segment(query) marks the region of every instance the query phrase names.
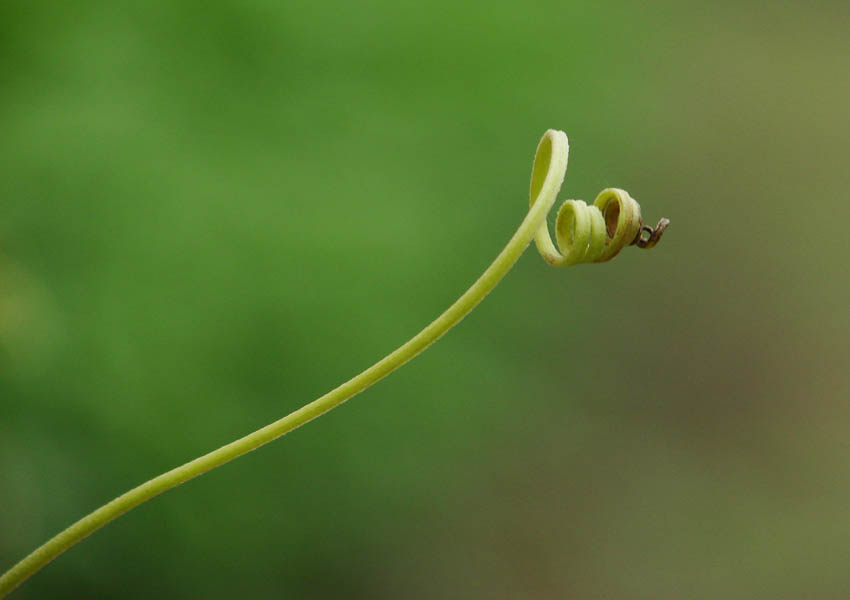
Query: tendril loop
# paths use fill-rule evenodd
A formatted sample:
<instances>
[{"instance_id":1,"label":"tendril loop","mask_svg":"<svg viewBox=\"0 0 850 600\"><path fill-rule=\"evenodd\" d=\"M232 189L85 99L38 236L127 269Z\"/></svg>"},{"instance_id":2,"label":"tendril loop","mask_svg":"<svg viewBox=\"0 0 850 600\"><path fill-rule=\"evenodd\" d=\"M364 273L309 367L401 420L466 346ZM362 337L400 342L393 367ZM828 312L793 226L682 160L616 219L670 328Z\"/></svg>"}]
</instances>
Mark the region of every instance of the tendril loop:
<instances>
[{"instance_id":1,"label":"tendril loop","mask_svg":"<svg viewBox=\"0 0 850 600\"><path fill-rule=\"evenodd\" d=\"M632 245L647 249L655 247L669 223L668 219L661 219L655 229L642 224L640 205L624 189L608 188L599 193L593 204L589 206L582 200L566 200L559 209L555 223L555 236L557 247L553 242L544 216L534 238L539 252L548 263L557 266L569 266L577 264L608 261L618 254L625 246ZM535 155L530 186L530 214L539 215L538 210L548 213L554 204L566 173L569 148L566 134L560 131L548 130L541 139Z\"/></svg>"}]
</instances>

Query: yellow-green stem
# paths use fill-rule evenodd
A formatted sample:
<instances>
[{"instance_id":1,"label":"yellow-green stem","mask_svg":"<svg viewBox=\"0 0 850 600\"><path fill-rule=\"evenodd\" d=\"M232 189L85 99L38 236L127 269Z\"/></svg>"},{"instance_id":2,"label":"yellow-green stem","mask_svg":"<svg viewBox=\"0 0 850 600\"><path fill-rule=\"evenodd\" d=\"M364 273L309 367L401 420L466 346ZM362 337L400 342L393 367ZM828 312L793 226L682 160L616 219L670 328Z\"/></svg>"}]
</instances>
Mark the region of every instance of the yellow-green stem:
<instances>
[{"instance_id":1,"label":"yellow-green stem","mask_svg":"<svg viewBox=\"0 0 850 600\"><path fill-rule=\"evenodd\" d=\"M570 205L571 214L577 211L578 216L562 225L560 217L556 226L558 242L564 256L552 245L545 219L555 202L566 172L568 156L568 140L562 131L548 130L540 141L533 166L529 211L516 232L494 261L466 292L441 315L406 343L352 379L290 414L258 430L187 463L164 473L132 489L79 520L32 552L0 577L0 599L64 551L109 522L155 496L272 441L336 407L381 379L417 355L443 335L475 307L507 273L535 237L541 253L553 265L607 260L632 241L640 227L639 206L634 216L636 203L622 190L605 190L596 201L599 208ZM619 203L615 232L600 231L602 211L606 211L612 199ZM581 211L595 210L591 216L582 219Z\"/></svg>"}]
</instances>

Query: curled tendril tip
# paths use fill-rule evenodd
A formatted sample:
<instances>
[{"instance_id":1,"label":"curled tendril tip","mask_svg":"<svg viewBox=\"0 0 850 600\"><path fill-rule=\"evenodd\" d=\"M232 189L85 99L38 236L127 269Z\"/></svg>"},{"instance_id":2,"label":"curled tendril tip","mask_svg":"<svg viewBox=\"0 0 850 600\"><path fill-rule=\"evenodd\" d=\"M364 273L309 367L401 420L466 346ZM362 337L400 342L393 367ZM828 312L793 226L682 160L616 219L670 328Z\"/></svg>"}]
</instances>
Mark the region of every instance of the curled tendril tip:
<instances>
[{"instance_id":1,"label":"curled tendril tip","mask_svg":"<svg viewBox=\"0 0 850 600\"><path fill-rule=\"evenodd\" d=\"M557 244L553 243L544 215L534 237L539 252L546 261L555 266L569 266L577 264L608 261L618 254L625 246L634 245L646 249L655 247L669 224L669 219L662 218L655 227L643 226L640 205L624 189L608 188L599 193L591 206L580 200L566 200L558 211L555 223L555 237ZM530 217L533 212L538 219L537 208L546 214L552 208L565 176L568 160L569 146L566 134L562 131L548 130L541 139L534 158L530 189Z\"/></svg>"}]
</instances>

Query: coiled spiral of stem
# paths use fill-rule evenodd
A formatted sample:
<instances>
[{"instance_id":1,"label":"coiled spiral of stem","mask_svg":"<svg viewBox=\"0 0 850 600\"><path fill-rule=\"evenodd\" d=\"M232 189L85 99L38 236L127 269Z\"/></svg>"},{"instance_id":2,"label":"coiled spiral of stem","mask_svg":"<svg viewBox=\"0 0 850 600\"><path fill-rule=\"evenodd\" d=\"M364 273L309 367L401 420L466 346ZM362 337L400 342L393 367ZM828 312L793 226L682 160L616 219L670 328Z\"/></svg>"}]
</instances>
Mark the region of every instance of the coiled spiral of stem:
<instances>
[{"instance_id":1,"label":"coiled spiral of stem","mask_svg":"<svg viewBox=\"0 0 850 600\"><path fill-rule=\"evenodd\" d=\"M569 266L583 263L604 262L614 258L625 246L634 244L642 248L651 248L657 243L669 223L668 219L661 219L655 228L646 227L642 224L640 205L624 189L608 188L599 193L591 207L581 200L568 200L563 203L557 214L555 225L557 249L544 222L535 233L535 242L542 257L550 264L557 266ZM534 207L539 198L547 196L545 188L555 186L559 189L564 178L569 149L567 135L560 131L550 130L545 133L538 146L533 164L530 191L530 207ZM553 200L555 195L547 194Z\"/></svg>"},{"instance_id":2,"label":"coiled spiral of stem","mask_svg":"<svg viewBox=\"0 0 850 600\"><path fill-rule=\"evenodd\" d=\"M566 133L549 129L539 143L533 165L530 194L530 209L509 242L485 271L451 306L410 340L359 374L320 397L272 423L191 461L167 471L126 492L72 524L36 549L0 577L0 599L63 552L106 524L146 501L174 487L224 464L288 433L338 406L386 376L420 353L443 335L466 315L498 284L534 239L544 259L556 266L609 260L628 244L649 248L656 244L668 222L663 218L655 229L641 226L639 205L624 191L612 188L603 191L591 207L580 201L569 200L560 208L556 222L557 250L548 232L546 218L554 204L566 173L569 146Z\"/></svg>"}]
</instances>

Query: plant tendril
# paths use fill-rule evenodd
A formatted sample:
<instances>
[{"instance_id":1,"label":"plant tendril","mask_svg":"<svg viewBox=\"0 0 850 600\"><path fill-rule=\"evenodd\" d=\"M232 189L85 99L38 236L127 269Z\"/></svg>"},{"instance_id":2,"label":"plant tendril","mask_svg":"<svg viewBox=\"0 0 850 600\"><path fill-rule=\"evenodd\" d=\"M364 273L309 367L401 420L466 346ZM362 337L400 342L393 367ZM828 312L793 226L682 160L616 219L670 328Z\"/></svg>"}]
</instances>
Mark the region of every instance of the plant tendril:
<instances>
[{"instance_id":1,"label":"plant tendril","mask_svg":"<svg viewBox=\"0 0 850 600\"><path fill-rule=\"evenodd\" d=\"M71 525L36 549L0 577L0 599L63 552L109 522L155 496L249 452L289 432L336 407L381 379L420 353L443 335L475 307L500 281L534 239L543 258L552 265L562 266L611 260L625 246L634 244L647 249L656 245L669 221L663 218L654 229L642 225L639 205L627 192L614 188L602 190L591 207L578 200L568 200L559 209L555 226L557 249L553 243L545 219L555 202L566 173L569 146L566 133L549 129L540 140L534 159L530 190L530 208L518 229L493 262L460 298L414 337L367 369L331 391L282 418L224 446L153 478L109 502Z\"/></svg>"}]
</instances>

